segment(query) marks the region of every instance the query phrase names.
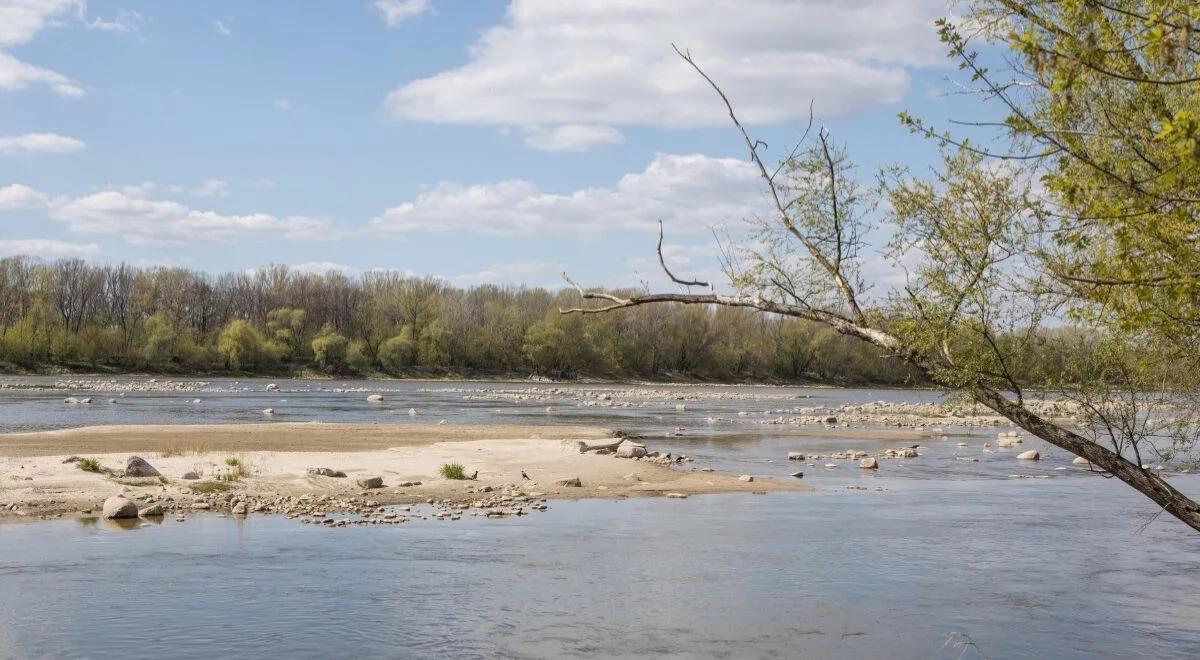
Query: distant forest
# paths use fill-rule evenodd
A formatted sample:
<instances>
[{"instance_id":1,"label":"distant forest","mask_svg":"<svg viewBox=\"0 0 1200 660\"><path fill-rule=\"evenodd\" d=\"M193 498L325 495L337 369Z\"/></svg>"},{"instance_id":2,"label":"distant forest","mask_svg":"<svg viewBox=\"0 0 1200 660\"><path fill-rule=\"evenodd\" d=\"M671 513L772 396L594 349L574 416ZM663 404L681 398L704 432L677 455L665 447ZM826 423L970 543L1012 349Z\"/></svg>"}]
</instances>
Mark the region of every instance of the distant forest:
<instances>
[{"instance_id":1,"label":"distant forest","mask_svg":"<svg viewBox=\"0 0 1200 660\"><path fill-rule=\"evenodd\" d=\"M77 258L48 262L27 257L0 258L0 371L24 372L61 370L190 374L298 374L318 372L360 376L483 375L705 380L735 382L812 382L854 384L924 384L910 367L881 355L879 349L804 320L767 316L745 309L678 305L645 307L601 315L560 315L557 309L580 304L576 291L488 285L457 289L436 278L414 278L395 272L370 272L354 278L335 272L319 275L294 271L282 266L216 275L176 268L91 264ZM1026 362L1059 377L1066 363L1058 342L1046 341L1045 355ZM1027 373L1025 379L1036 382L1043 374Z\"/></svg>"}]
</instances>

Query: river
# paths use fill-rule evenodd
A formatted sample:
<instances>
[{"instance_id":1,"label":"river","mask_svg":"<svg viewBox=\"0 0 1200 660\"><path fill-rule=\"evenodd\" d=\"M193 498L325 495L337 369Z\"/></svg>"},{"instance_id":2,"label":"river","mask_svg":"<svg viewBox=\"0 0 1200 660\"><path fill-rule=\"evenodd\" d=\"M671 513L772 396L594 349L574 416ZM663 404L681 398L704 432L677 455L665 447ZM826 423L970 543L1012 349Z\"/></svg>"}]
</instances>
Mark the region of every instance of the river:
<instances>
[{"instance_id":1,"label":"river","mask_svg":"<svg viewBox=\"0 0 1200 660\"><path fill-rule=\"evenodd\" d=\"M615 657L1194 658L1200 655L1200 537L1121 483L1070 466L1072 457L1027 437L1021 448L1042 451L1042 462L1015 461L1013 453L979 451L1000 429L946 429L946 441L925 441L919 459L885 462L878 473L843 467L801 466L816 492L551 503L548 513L517 518L417 521L399 526L330 529L275 517L225 518L201 515L131 528L66 519L0 526L0 657ZM697 466L785 478L799 464L785 460L787 451L823 452L897 445L896 441L788 437L761 421L794 406L937 400L933 392L814 388L676 387L684 401L646 396L646 404L625 408L582 406L576 393L602 386L560 386L561 395L520 397L529 384L401 382L279 381L280 391L265 391L265 381L215 380L179 391L138 391L124 378L114 386L65 391L46 378L8 378L0 392L0 432L120 423L262 422L262 408L273 407L272 421L338 421L589 424L644 433L653 448L689 453ZM1172 475L1171 482L1190 494L1200 493L1200 475ZM364 392L385 392L387 405L368 405ZM93 396L93 405L65 405L64 396Z\"/></svg>"}]
</instances>

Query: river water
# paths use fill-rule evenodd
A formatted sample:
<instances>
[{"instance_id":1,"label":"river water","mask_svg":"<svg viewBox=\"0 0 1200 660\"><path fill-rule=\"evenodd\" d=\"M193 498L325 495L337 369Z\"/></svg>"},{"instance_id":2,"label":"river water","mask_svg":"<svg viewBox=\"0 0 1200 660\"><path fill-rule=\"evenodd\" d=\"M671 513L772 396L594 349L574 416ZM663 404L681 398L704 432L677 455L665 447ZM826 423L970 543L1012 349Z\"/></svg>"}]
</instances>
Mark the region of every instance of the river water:
<instances>
[{"instance_id":1,"label":"river water","mask_svg":"<svg viewBox=\"0 0 1200 660\"><path fill-rule=\"evenodd\" d=\"M1008 453L979 450L1000 429L946 429L947 441L924 440L919 459L883 462L877 474L851 467L800 466L818 492L552 503L548 513L499 520L417 521L398 526L329 529L276 517L222 518L200 515L132 529L66 520L0 526L0 657L582 657L819 658L1200 657L1200 538L1124 485L1070 466L1071 457L1027 437L1020 448L1041 450L1046 460L1031 464ZM549 397L518 398L526 384L280 381L280 391L264 392L265 381L212 381L194 391L142 392L118 385L69 392L53 388L54 379L7 379L0 393L0 432L117 423L263 422L262 408L273 407L272 421L336 421L593 424L645 433L652 448L688 452L700 467L783 477L798 467L784 459L787 451L879 450L898 441L790 437L760 420L797 406L936 400L937 393L809 388L678 387L685 401L647 395L633 408L583 407L576 393L603 388L572 385ZM1186 492L1200 495L1200 476L1178 474L1169 479ZM64 396L93 396L93 405L65 405ZM365 392L384 392L384 405L366 403Z\"/></svg>"}]
</instances>

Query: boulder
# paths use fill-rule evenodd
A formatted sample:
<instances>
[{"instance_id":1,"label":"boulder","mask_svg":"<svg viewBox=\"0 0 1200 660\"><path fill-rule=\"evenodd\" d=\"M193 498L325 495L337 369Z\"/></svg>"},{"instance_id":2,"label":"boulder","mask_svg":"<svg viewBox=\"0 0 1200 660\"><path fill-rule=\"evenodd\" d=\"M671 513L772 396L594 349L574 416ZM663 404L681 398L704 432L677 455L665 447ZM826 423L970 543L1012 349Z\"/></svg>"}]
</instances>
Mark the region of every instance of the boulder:
<instances>
[{"instance_id":1,"label":"boulder","mask_svg":"<svg viewBox=\"0 0 1200 660\"><path fill-rule=\"evenodd\" d=\"M1034 450L1030 450L1018 454L1016 458L1020 460L1040 460L1040 455L1038 451Z\"/></svg>"},{"instance_id":2,"label":"boulder","mask_svg":"<svg viewBox=\"0 0 1200 660\"><path fill-rule=\"evenodd\" d=\"M751 475L742 475L738 477L738 480L744 482L753 482L755 478Z\"/></svg>"},{"instance_id":3,"label":"boulder","mask_svg":"<svg viewBox=\"0 0 1200 660\"><path fill-rule=\"evenodd\" d=\"M582 487L582 483L580 478L576 477L574 478L562 479L555 482L557 486L566 487Z\"/></svg>"},{"instance_id":4,"label":"boulder","mask_svg":"<svg viewBox=\"0 0 1200 660\"><path fill-rule=\"evenodd\" d=\"M825 424L837 424L838 422L838 418L834 416L829 416L824 419Z\"/></svg>"},{"instance_id":5,"label":"boulder","mask_svg":"<svg viewBox=\"0 0 1200 660\"><path fill-rule=\"evenodd\" d=\"M805 454L798 452L788 452L787 456L788 460L797 461L802 461L806 459Z\"/></svg>"},{"instance_id":6,"label":"boulder","mask_svg":"<svg viewBox=\"0 0 1200 660\"><path fill-rule=\"evenodd\" d=\"M274 383L270 383L265 387L266 391L275 391L279 390L279 386Z\"/></svg>"},{"instance_id":7,"label":"boulder","mask_svg":"<svg viewBox=\"0 0 1200 660\"><path fill-rule=\"evenodd\" d=\"M82 457L76 456L73 455L67 458L62 461L63 464L67 464L76 463L82 460Z\"/></svg>"},{"instance_id":8,"label":"boulder","mask_svg":"<svg viewBox=\"0 0 1200 660\"><path fill-rule=\"evenodd\" d=\"M646 456L647 452L644 446L628 442L624 442L616 449L616 456L619 458L638 458Z\"/></svg>"},{"instance_id":9,"label":"boulder","mask_svg":"<svg viewBox=\"0 0 1200 660\"><path fill-rule=\"evenodd\" d=\"M383 477L375 476L359 478L356 483L360 488L368 489L383 488Z\"/></svg>"},{"instance_id":10,"label":"boulder","mask_svg":"<svg viewBox=\"0 0 1200 660\"><path fill-rule=\"evenodd\" d=\"M379 394L372 394L367 397L367 401L372 402L382 402L385 398Z\"/></svg>"},{"instance_id":11,"label":"boulder","mask_svg":"<svg viewBox=\"0 0 1200 660\"><path fill-rule=\"evenodd\" d=\"M161 476L160 472L139 456L130 456L127 462L124 474L125 477L156 477Z\"/></svg>"},{"instance_id":12,"label":"boulder","mask_svg":"<svg viewBox=\"0 0 1200 660\"><path fill-rule=\"evenodd\" d=\"M1090 461L1082 457L1077 457L1071 462L1075 465L1084 466L1090 466Z\"/></svg>"},{"instance_id":13,"label":"boulder","mask_svg":"<svg viewBox=\"0 0 1200 660\"><path fill-rule=\"evenodd\" d=\"M165 514L163 507L157 504L154 504L139 511L139 517L163 517Z\"/></svg>"},{"instance_id":14,"label":"boulder","mask_svg":"<svg viewBox=\"0 0 1200 660\"><path fill-rule=\"evenodd\" d=\"M114 496L105 500L102 507L102 517L108 519L124 519L137 518L139 513L136 504L129 500L121 496Z\"/></svg>"},{"instance_id":15,"label":"boulder","mask_svg":"<svg viewBox=\"0 0 1200 660\"><path fill-rule=\"evenodd\" d=\"M271 408L267 408L262 410L262 414L267 415L273 415L275 411Z\"/></svg>"},{"instance_id":16,"label":"boulder","mask_svg":"<svg viewBox=\"0 0 1200 660\"><path fill-rule=\"evenodd\" d=\"M200 475L194 471L190 471L185 473L181 476L181 479L186 480L196 480L200 479Z\"/></svg>"},{"instance_id":17,"label":"boulder","mask_svg":"<svg viewBox=\"0 0 1200 660\"><path fill-rule=\"evenodd\" d=\"M689 496L687 494L675 492L669 492L664 496L668 498L679 499L685 499Z\"/></svg>"},{"instance_id":18,"label":"boulder","mask_svg":"<svg viewBox=\"0 0 1200 660\"><path fill-rule=\"evenodd\" d=\"M235 515L246 515L248 508L245 502L239 502L233 506L230 512Z\"/></svg>"},{"instance_id":19,"label":"boulder","mask_svg":"<svg viewBox=\"0 0 1200 660\"><path fill-rule=\"evenodd\" d=\"M877 460L873 457L868 457L860 459L859 466L862 469L867 469L871 470L878 469L878 465Z\"/></svg>"},{"instance_id":20,"label":"boulder","mask_svg":"<svg viewBox=\"0 0 1200 660\"><path fill-rule=\"evenodd\" d=\"M790 475L795 478L803 478L804 474L802 471L797 472L793 473Z\"/></svg>"},{"instance_id":21,"label":"boulder","mask_svg":"<svg viewBox=\"0 0 1200 660\"><path fill-rule=\"evenodd\" d=\"M343 478L347 476L344 472L331 469L329 468L322 467L318 468L307 468L307 475L332 477L337 478Z\"/></svg>"}]
</instances>

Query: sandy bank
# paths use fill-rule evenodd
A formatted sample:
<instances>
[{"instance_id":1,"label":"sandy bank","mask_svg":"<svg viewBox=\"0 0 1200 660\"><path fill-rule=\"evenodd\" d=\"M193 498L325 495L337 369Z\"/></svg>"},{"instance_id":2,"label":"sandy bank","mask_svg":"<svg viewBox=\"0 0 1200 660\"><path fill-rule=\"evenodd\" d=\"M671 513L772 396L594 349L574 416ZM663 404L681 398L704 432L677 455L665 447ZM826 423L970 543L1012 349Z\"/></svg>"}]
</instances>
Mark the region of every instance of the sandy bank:
<instances>
[{"instance_id":1,"label":"sandy bank","mask_svg":"<svg viewBox=\"0 0 1200 660\"><path fill-rule=\"evenodd\" d=\"M357 512L368 497L373 506L437 502L453 507L479 501L483 493L503 491L532 499L616 498L681 494L810 490L800 482L759 478L747 483L734 475L705 472L690 462L672 467L645 459L628 459L577 451L577 441L596 442L611 436L608 431L590 427L300 424L94 427L46 432L0 435L0 518L23 519L75 515L85 510L98 511L103 499L122 492L142 505L158 504L172 511L188 510L202 500L216 510L237 498L250 501L252 511L283 513L314 510ZM133 480L117 477L132 453L147 459L166 479ZM236 457L244 474L226 492L201 495L199 483L208 483L231 470L225 460ZM62 460L72 455L95 458L113 475L85 472ZM478 471L476 480L447 480L437 474L444 463L461 463L468 475ZM307 469L324 467L346 473L344 478L309 475ZM385 487L365 490L356 483L365 477L381 477ZM200 482L181 479L187 471L201 474ZM577 478L582 486L563 486L556 482Z\"/></svg>"}]
</instances>

